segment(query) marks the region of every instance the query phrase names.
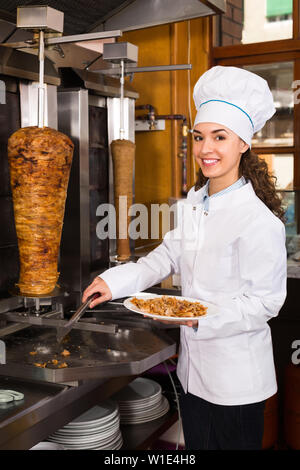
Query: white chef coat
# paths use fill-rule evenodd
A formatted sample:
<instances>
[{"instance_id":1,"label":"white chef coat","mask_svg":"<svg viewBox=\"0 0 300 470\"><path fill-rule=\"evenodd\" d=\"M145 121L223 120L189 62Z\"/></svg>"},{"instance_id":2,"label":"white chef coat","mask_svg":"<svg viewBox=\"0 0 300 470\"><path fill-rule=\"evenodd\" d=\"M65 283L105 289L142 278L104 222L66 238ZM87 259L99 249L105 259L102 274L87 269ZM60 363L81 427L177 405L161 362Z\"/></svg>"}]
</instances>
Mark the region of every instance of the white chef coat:
<instances>
[{"instance_id":1,"label":"white chef coat","mask_svg":"<svg viewBox=\"0 0 300 470\"><path fill-rule=\"evenodd\" d=\"M186 199L178 204L178 214L177 227L166 234L162 243L155 249L136 263L130 263L111 268L100 275L111 289L113 299L125 297L153 286L173 273L181 273L182 296L195 298L216 304L220 311L214 316L205 316L200 319L197 331L182 325L177 373L184 390L215 404L226 405L238 405L259 402L273 395L277 389L270 328L267 322L278 313L286 298L286 267L285 226L255 194L250 181L243 186L219 197L210 198L208 215L203 208L203 188L197 191L192 187Z\"/></svg>"}]
</instances>

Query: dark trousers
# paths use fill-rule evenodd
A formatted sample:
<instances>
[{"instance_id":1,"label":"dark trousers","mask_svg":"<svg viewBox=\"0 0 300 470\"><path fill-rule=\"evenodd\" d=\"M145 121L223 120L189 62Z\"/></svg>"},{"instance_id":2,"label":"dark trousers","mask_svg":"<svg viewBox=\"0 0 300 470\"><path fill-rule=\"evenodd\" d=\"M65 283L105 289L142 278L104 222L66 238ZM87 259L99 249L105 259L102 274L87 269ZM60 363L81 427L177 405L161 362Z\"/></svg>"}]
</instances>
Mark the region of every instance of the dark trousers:
<instances>
[{"instance_id":1,"label":"dark trousers","mask_svg":"<svg viewBox=\"0 0 300 470\"><path fill-rule=\"evenodd\" d=\"M231 406L216 405L208 402L196 396L189 393L185 394L181 386L180 401L180 407L186 450L256 450L261 449L264 427L264 413L265 401L251 404Z\"/></svg>"}]
</instances>

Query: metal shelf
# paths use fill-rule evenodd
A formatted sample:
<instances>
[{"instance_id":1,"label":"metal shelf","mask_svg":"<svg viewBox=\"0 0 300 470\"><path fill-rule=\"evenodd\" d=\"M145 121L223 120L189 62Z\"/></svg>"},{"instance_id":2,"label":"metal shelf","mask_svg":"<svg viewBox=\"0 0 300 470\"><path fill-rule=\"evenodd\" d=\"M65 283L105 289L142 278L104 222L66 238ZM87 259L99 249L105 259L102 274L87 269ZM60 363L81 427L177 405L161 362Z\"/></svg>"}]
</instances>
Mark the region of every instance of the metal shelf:
<instances>
[{"instance_id":1,"label":"metal shelf","mask_svg":"<svg viewBox=\"0 0 300 470\"><path fill-rule=\"evenodd\" d=\"M145 450L149 449L152 444L166 431L178 420L178 413L176 409L171 409L167 414L160 418L146 423L130 425L121 425L121 430L123 438L123 445L122 450Z\"/></svg>"}]
</instances>

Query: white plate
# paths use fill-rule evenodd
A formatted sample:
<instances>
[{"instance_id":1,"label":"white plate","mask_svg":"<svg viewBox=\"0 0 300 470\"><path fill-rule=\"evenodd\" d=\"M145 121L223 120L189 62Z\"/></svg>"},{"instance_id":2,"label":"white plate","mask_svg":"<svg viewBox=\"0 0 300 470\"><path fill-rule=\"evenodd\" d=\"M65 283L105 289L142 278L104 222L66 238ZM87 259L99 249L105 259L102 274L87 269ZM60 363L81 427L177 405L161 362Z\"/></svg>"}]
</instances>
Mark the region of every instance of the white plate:
<instances>
[{"instance_id":1,"label":"white plate","mask_svg":"<svg viewBox=\"0 0 300 470\"><path fill-rule=\"evenodd\" d=\"M164 402L164 397L165 396L161 395L159 402L150 408L149 407L134 409L125 409L121 411L121 417L123 417L127 415L131 415L148 414L154 413L153 412L161 407L163 402Z\"/></svg>"},{"instance_id":2,"label":"white plate","mask_svg":"<svg viewBox=\"0 0 300 470\"><path fill-rule=\"evenodd\" d=\"M102 429L103 428L98 428L97 430L81 432L80 433L68 432L69 433L60 431L62 430L57 431L53 434L52 435L53 437L68 438L72 439L88 437L98 435L96 436L101 436L108 433L112 433L116 428L117 430L119 426L119 422L117 423L113 427Z\"/></svg>"},{"instance_id":3,"label":"white plate","mask_svg":"<svg viewBox=\"0 0 300 470\"><path fill-rule=\"evenodd\" d=\"M134 410L150 408L157 405L161 400L161 392L156 398L155 396L155 400L148 399L147 401L143 400L137 401L119 402L119 407L121 413L125 410Z\"/></svg>"},{"instance_id":4,"label":"white plate","mask_svg":"<svg viewBox=\"0 0 300 470\"><path fill-rule=\"evenodd\" d=\"M91 449L92 450L117 450L121 448L123 444L123 441L121 433L117 436L116 436L115 440L109 443L104 444L106 445L101 445L95 448Z\"/></svg>"},{"instance_id":5,"label":"white plate","mask_svg":"<svg viewBox=\"0 0 300 470\"><path fill-rule=\"evenodd\" d=\"M110 399L100 404L91 408L67 425L71 425L72 427L83 426L89 425L97 423L98 424L103 423L113 416L115 414L118 407L116 403L112 402Z\"/></svg>"},{"instance_id":6,"label":"white plate","mask_svg":"<svg viewBox=\"0 0 300 470\"><path fill-rule=\"evenodd\" d=\"M218 310L217 306L213 304L198 299L186 297L167 295L167 297L173 297L179 300L186 300L192 302L197 302L201 303L205 307L207 307L206 315L201 316L197 317L177 317L165 316L149 313L144 312L140 309L135 306L131 301L134 297L127 298L123 303L126 308L136 313L150 317L162 320L175 321L200 320L208 316L212 317L210 316L217 314ZM164 297L154 294L150 296L148 292L144 294L142 293L135 296L133 296L139 299L147 300L152 299L159 297Z\"/></svg>"},{"instance_id":7,"label":"white plate","mask_svg":"<svg viewBox=\"0 0 300 470\"><path fill-rule=\"evenodd\" d=\"M28 450L65 450L65 447L60 444L49 442L41 442Z\"/></svg>"},{"instance_id":8,"label":"white plate","mask_svg":"<svg viewBox=\"0 0 300 470\"><path fill-rule=\"evenodd\" d=\"M86 439L78 440L71 440L65 439L63 440L56 437L54 438L48 438L50 441L58 443L71 448L72 447L87 447L85 448L95 447L105 444L106 442L110 442L114 437L117 434L115 433L110 436L104 437L106 438L98 437L98 439L90 440Z\"/></svg>"},{"instance_id":9,"label":"white plate","mask_svg":"<svg viewBox=\"0 0 300 470\"><path fill-rule=\"evenodd\" d=\"M117 405L115 411L108 415L103 417L104 418L95 419L85 422L80 422L72 421L63 427L65 428L80 429L85 428L92 427L96 425L102 425L109 422L110 421L115 418L118 414L118 408ZM95 410L92 411L95 412Z\"/></svg>"},{"instance_id":10,"label":"white plate","mask_svg":"<svg viewBox=\"0 0 300 470\"><path fill-rule=\"evenodd\" d=\"M128 402L134 402L139 403L143 402L148 403L149 399L160 395L162 390L160 385L156 382L150 379L138 377L121 390L114 394L112 398L120 403L120 409L122 405Z\"/></svg>"},{"instance_id":11,"label":"white plate","mask_svg":"<svg viewBox=\"0 0 300 470\"><path fill-rule=\"evenodd\" d=\"M164 397L163 398L162 406L158 409L153 412L153 414L149 415L136 415L121 417L121 420L122 424L140 424L155 420L163 416L169 411L170 407L168 400Z\"/></svg>"},{"instance_id":12,"label":"white plate","mask_svg":"<svg viewBox=\"0 0 300 470\"><path fill-rule=\"evenodd\" d=\"M113 445L116 442L121 438L121 433L119 429L115 434L104 439L100 439L97 441L93 441L87 442L89 441L75 442L64 442L64 447L70 450L81 449L87 449L104 448L107 446ZM61 441L56 441L56 439L50 438L48 439L52 441L53 442L59 442Z\"/></svg>"},{"instance_id":13,"label":"white plate","mask_svg":"<svg viewBox=\"0 0 300 470\"><path fill-rule=\"evenodd\" d=\"M162 394L162 390L161 389L153 395L149 396L150 397L143 398L136 396L136 398L132 399L127 398L124 400L120 400L118 401L119 409L121 409L125 407L138 406L148 406L152 405L156 403L160 400ZM144 382L143 384L140 384L140 386L144 386ZM137 388L135 384L134 386Z\"/></svg>"},{"instance_id":14,"label":"white plate","mask_svg":"<svg viewBox=\"0 0 300 470\"><path fill-rule=\"evenodd\" d=\"M65 427L61 428L53 434L58 434L71 436L82 435L88 435L97 433L101 433L105 431L114 427L117 427L119 424L120 416L118 415L111 421L107 422L103 424L97 424L93 426L83 427L79 429L77 427L73 429L71 428L66 429Z\"/></svg>"},{"instance_id":15,"label":"white plate","mask_svg":"<svg viewBox=\"0 0 300 470\"><path fill-rule=\"evenodd\" d=\"M15 401L21 400L24 399L24 395L23 393L12 390L2 390L1 388L0 393L0 394L12 396Z\"/></svg>"},{"instance_id":16,"label":"white plate","mask_svg":"<svg viewBox=\"0 0 300 470\"><path fill-rule=\"evenodd\" d=\"M71 444L75 445L84 444L90 444L94 442L100 442L108 438L110 438L118 431L114 431L111 433L96 435L92 436L83 438L64 437L56 436L52 436L47 439L49 439L55 442L58 442L62 444Z\"/></svg>"},{"instance_id":17,"label":"white plate","mask_svg":"<svg viewBox=\"0 0 300 470\"><path fill-rule=\"evenodd\" d=\"M121 414L121 422L125 419L145 417L155 415L161 412L164 408L169 407L169 403L167 399L167 398L162 395L160 403L151 409L142 410L138 410L126 411L122 413Z\"/></svg>"},{"instance_id":18,"label":"white plate","mask_svg":"<svg viewBox=\"0 0 300 470\"><path fill-rule=\"evenodd\" d=\"M111 424L113 420L117 419L118 415L119 414L112 419L108 418L110 419L96 421L92 421L88 424L80 425L77 424L73 426L71 423L67 425L60 429L62 430L67 430L65 431L74 430L82 431L87 430L93 430L93 429Z\"/></svg>"},{"instance_id":19,"label":"white plate","mask_svg":"<svg viewBox=\"0 0 300 470\"><path fill-rule=\"evenodd\" d=\"M14 400L13 396L9 394L1 393L0 396L0 403L8 403L12 401L14 401Z\"/></svg>"},{"instance_id":20,"label":"white plate","mask_svg":"<svg viewBox=\"0 0 300 470\"><path fill-rule=\"evenodd\" d=\"M58 431L50 436L52 438L62 440L74 441L74 442L86 440L94 440L101 439L108 436L113 434L118 431L120 423L118 422L117 424L112 427L103 431L100 429L96 432L89 434L82 434L78 435L68 434L63 434Z\"/></svg>"}]
</instances>

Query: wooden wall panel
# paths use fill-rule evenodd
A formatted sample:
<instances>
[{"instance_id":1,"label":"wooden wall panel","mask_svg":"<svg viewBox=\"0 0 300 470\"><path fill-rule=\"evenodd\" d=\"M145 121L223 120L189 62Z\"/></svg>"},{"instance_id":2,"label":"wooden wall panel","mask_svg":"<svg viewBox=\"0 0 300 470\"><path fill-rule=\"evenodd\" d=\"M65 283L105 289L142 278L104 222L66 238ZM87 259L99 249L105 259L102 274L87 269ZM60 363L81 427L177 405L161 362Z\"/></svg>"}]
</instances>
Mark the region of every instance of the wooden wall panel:
<instances>
[{"instance_id":1,"label":"wooden wall panel","mask_svg":"<svg viewBox=\"0 0 300 470\"><path fill-rule=\"evenodd\" d=\"M170 122L166 122L166 131L142 132L136 132L136 159L135 190L136 202L143 203L157 203L166 202L171 192L171 153ZM138 46L139 50L138 66L146 66L170 64L170 25L165 25L123 34L122 40L126 40ZM169 114L171 110L170 72L151 72L147 73L138 73L134 75L133 86L140 96L135 105L144 104L150 104L155 107L157 114ZM148 112L140 110L137 114L145 114Z\"/></svg>"},{"instance_id":2,"label":"wooden wall panel","mask_svg":"<svg viewBox=\"0 0 300 470\"><path fill-rule=\"evenodd\" d=\"M150 104L155 107L157 114L183 114L187 117L189 126L192 126L195 112L192 94L194 85L201 74L209 68L210 40L210 23L208 18L203 18L168 25L164 25L125 33L119 41L127 41L139 46L139 53L138 66L144 66L192 63L193 67L191 71L135 73L132 84L140 96L135 105L144 104ZM179 157L180 147L181 121L166 121L166 131L136 132L135 201L139 203L143 203L150 209L151 204L157 204L168 203L170 197L181 197L181 161ZM188 147L188 172L187 177L188 189L194 184L196 171L192 155L192 140L189 136ZM136 246L148 244L154 241L136 240Z\"/></svg>"},{"instance_id":3,"label":"wooden wall panel","mask_svg":"<svg viewBox=\"0 0 300 470\"><path fill-rule=\"evenodd\" d=\"M192 71L180 71L172 72L172 80L171 84L172 92L172 112L175 114L185 114L188 120L189 127L192 128L196 112L193 99L193 88L198 79L210 66L210 43L209 18L202 18L184 22L176 23L171 26L172 30L172 64L188 63L192 64ZM181 162L177 157L180 144L180 122L176 121L173 124L172 142L173 140L173 173L174 179L173 192L172 197L181 197ZM188 144L188 178L187 176L188 189L192 187L195 181L197 170L193 157L192 148L192 139L190 134Z\"/></svg>"}]
</instances>

